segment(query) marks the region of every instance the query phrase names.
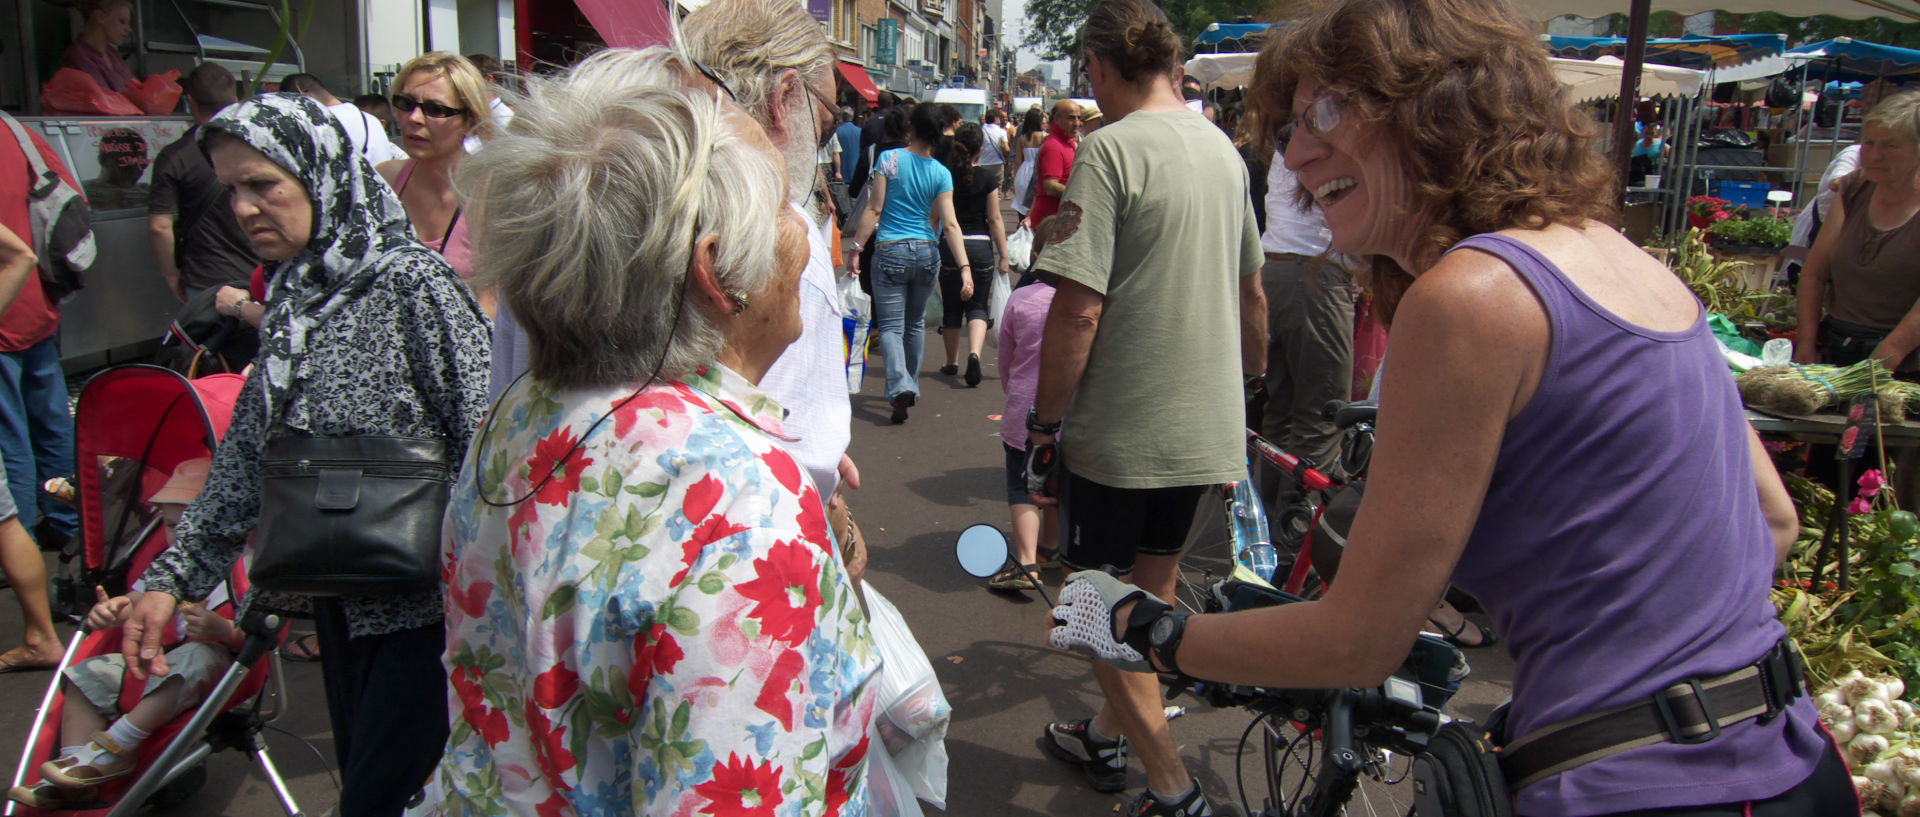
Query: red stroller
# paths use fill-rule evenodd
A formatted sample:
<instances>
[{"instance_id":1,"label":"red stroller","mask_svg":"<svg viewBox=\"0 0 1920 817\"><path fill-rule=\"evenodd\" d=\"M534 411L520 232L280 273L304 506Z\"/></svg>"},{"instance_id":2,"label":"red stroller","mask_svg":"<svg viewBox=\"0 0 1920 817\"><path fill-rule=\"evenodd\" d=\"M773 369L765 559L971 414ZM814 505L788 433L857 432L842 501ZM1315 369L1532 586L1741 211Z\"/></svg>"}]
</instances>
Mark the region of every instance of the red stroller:
<instances>
[{"instance_id":1,"label":"red stroller","mask_svg":"<svg viewBox=\"0 0 1920 817\"><path fill-rule=\"evenodd\" d=\"M211 456L226 429L244 377L224 373L190 381L170 370L147 364L111 368L90 379L82 390L76 412L76 456L84 548L64 556L54 595L65 600L88 599L95 584L119 595L168 546L160 518L145 501L183 461ZM137 775L101 784L94 804L51 812L8 801L4 814L126 815L146 807L179 804L206 782L205 757L218 748L235 748L253 755L290 816L300 812L267 752L259 731L280 712L262 716L262 692L269 679L280 679L270 663L255 666L279 641L281 626L276 616L252 616L242 626L249 636L242 650L199 708L162 726L140 745ZM65 669L76 661L120 650L119 628L75 634L39 708L12 785L38 783L40 764L55 755L65 696L60 689ZM228 579L226 617L246 592L245 570L238 563ZM128 711L141 698L142 684L128 682L121 693L121 710Z\"/></svg>"}]
</instances>

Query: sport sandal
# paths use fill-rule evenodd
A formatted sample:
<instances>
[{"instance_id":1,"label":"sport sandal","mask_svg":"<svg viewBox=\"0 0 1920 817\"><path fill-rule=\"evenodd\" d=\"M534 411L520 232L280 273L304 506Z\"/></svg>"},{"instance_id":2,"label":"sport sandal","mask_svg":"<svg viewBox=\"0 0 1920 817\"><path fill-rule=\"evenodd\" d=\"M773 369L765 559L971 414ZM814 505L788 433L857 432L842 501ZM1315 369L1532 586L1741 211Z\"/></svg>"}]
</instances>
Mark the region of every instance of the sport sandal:
<instances>
[{"instance_id":1,"label":"sport sandal","mask_svg":"<svg viewBox=\"0 0 1920 817\"><path fill-rule=\"evenodd\" d=\"M1142 791L1124 813L1128 817L1213 817L1213 812L1208 801L1196 783L1184 798L1172 806L1162 803L1151 791Z\"/></svg>"},{"instance_id":2,"label":"sport sandal","mask_svg":"<svg viewBox=\"0 0 1920 817\"><path fill-rule=\"evenodd\" d=\"M1125 788L1127 764L1127 743L1124 735L1109 742L1096 742L1089 733L1092 718L1074 721L1049 723L1043 739L1047 750L1057 758L1080 767L1095 790L1106 793L1119 792Z\"/></svg>"}]
</instances>

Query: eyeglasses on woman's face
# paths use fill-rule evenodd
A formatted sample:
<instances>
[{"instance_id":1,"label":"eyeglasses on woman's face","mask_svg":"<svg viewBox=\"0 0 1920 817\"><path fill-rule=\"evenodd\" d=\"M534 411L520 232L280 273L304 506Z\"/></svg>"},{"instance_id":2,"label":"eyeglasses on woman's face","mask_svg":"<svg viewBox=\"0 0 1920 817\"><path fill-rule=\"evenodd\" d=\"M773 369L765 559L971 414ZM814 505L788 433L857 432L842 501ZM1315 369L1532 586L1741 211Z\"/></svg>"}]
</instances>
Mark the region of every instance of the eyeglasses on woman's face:
<instances>
[{"instance_id":1,"label":"eyeglasses on woman's face","mask_svg":"<svg viewBox=\"0 0 1920 817\"><path fill-rule=\"evenodd\" d=\"M1312 103L1304 110L1294 115L1276 130L1274 139L1281 152L1285 153L1291 140L1301 129L1319 139L1342 123L1342 104L1341 99L1328 91L1316 95Z\"/></svg>"},{"instance_id":2,"label":"eyeglasses on woman's face","mask_svg":"<svg viewBox=\"0 0 1920 817\"><path fill-rule=\"evenodd\" d=\"M468 109L459 107L453 107L429 100L420 100L403 93L394 93L391 98L391 108L403 114L410 113L417 109L428 117L442 119L467 115Z\"/></svg>"}]
</instances>

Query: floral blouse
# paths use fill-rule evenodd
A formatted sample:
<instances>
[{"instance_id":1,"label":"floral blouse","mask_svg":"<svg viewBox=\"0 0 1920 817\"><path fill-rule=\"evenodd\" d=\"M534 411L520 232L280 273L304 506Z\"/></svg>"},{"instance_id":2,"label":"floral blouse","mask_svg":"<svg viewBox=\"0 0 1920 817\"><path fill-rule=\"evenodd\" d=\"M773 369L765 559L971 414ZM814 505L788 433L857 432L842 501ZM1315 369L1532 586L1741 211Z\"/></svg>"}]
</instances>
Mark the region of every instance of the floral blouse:
<instances>
[{"instance_id":1,"label":"floral blouse","mask_svg":"<svg viewBox=\"0 0 1920 817\"><path fill-rule=\"evenodd\" d=\"M532 380L508 394L471 450L448 512L445 557L452 738L429 793L445 816L641 815L806 817L865 814L867 736L878 660L867 623L828 532L822 499L806 474L772 438L782 438L780 407L737 374L712 365L682 383L657 383L636 394L626 389L556 391Z\"/></svg>"}]
</instances>

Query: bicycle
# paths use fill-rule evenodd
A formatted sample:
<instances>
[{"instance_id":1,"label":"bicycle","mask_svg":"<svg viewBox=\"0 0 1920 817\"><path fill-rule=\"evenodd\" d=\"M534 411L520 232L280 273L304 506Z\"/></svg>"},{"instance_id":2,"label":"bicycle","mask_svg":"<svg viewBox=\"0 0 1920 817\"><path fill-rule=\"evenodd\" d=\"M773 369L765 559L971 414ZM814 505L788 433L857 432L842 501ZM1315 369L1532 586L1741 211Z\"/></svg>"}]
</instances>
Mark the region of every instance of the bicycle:
<instances>
[{"instance_id":1,"label":"bicycle","mask_svg":"<svg viewBox=\"0 0 1920 817\"><path fill-rule=\"evenodd\" d=\"M1338 814L1405 815L1412 811L1411 787L1401 785L1412 775L1412 759L1447 719L1440 711L1469 672L1460 650L1440 637L1421 634L1403 666L1378 687L1337 689L1269 689L1198 682L1192 692L1216 707L1241 707L1257 713L1240 739L1235 765L1236 804L1222 804L1219 813L1276 817L1331 817ZM1182 604L1197 612L1227 612L1306 600L1323 587L1312 567L1311 531L1318 527L1327 499L1352 479L1363 475L1371 449L1373 405L1341 404L1327 407L1345 434L1338 479L1248 431L1249 463L1261 463L1291 476L1301 492L1282 512L1279 543L1267 540L1266 511L1246 484L1220 487L1229 550L1226 571L1218 578L1202 556L1198 583L1182 573ZM1258 730L1269 792L1257 811L1248 796L1244 776L1246 747ZM1270 582L1277 576L1249 554L1275 545L1297 551L1283 591Z\"/></svg>"}]
</instances>

